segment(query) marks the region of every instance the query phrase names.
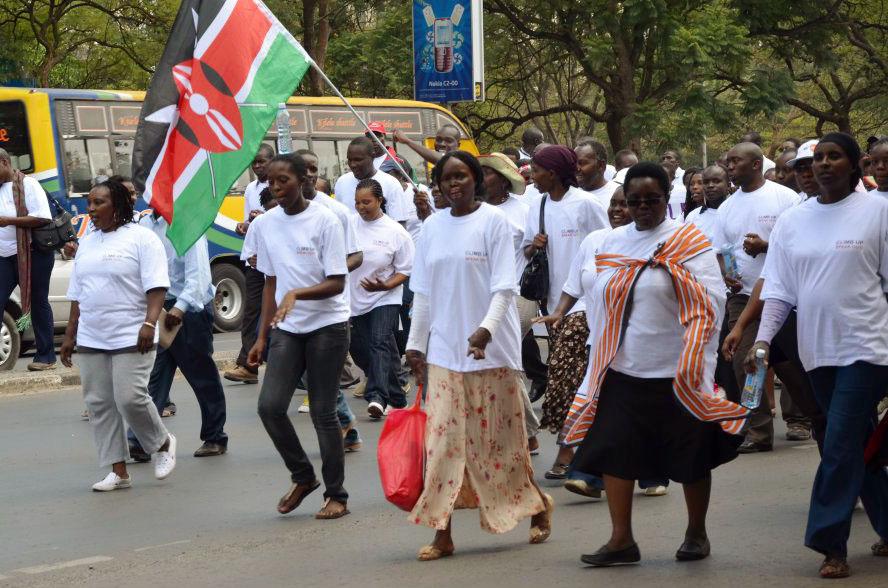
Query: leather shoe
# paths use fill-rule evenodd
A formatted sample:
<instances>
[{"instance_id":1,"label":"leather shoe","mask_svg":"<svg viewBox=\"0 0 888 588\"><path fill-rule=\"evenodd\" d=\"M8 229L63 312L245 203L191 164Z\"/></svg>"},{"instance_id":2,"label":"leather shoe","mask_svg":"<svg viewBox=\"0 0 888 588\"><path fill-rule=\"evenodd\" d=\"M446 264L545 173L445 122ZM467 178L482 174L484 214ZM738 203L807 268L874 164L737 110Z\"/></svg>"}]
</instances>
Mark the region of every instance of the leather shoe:
<instances>
[{"instance_id":1,"label":"leather shoe","mask_svg":"<svg viewBox=\"0 0 888 588\"><path fill-rule=\"evenodd\" d=\"M227 451L227 446L217 443L209 442L205 442L193 453L194 457L200 457L219 456L225 454Z\"/></svg>"},{"instance_id":2,"label":"leather shoe","mask_svg":"<svg viewBox=\"0 0 888 588\"><path fill-rule=\"evenodd\" d=\"M146 463L151 461L151 456L144 451L141 447L130 446L129 449L130 456L135 462L140 463Z\"/></svg>"},{"instance_id":3,"label":"leather shoe","mask_svg":"<svg viewBox=\"0 0 888 588\"><path fill-rule=\"evenodd\" d=\"M737 449L737 454L746 454L762 452L769 452L773 449L772 445L754 442L750 440L745 440Z\"/></svg>"},{"instance_id":4,"label":"leather shoe","mask_svg":"<svg viewBox=\"0 0 888 588\"><path fill-rule=\"evenodd\" d=\"M546 389L547 385L546 381L533 381L530 388L528 396L531 403L533 403L537 401L544 396Z\"/></svg>"},{"instance_id":5,"label":"leather shoe","mask_svg":"<svg viewBox=\"0 0 888 588\"><path fill-rule=\"evenodd\" d=\"M610 550L606 544L593 554L581 555L581 561L586 564L595 567L603 567L632 564L640 562L640 551L636 542L630 546L619 550Z\"/></svg>"},{"instance_id":6,"label":"leather shoe","mask_svg":"<svg viewBox=\"0 0 888 588\"><path fill-rule=\"evenodd\" d=\"M678 561L692 561L704 559L710 555L710 543L707 537L701 543L698 539L686 538L676 553L675 556Z\"/></svg>"}]
</instances>

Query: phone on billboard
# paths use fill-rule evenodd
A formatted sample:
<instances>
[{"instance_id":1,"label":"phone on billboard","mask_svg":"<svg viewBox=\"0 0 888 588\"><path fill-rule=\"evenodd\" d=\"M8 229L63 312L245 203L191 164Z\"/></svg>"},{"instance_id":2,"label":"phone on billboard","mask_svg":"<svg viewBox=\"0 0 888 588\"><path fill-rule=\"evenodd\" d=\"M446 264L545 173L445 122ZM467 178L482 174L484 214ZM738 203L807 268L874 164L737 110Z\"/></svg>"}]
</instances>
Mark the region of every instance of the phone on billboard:
<instances>
[{"instance_id":1,"label":"phone on billboard","mask_svg":"<svg viewBox=\"0 0 888 588\"><path fill-rule=\"evenodd\" d=\"M439 18L435 20L434 29L434 42L435 68L438 73L447 73L453 71L453 22L448 18Z\"/></svg>"}]
</instances>

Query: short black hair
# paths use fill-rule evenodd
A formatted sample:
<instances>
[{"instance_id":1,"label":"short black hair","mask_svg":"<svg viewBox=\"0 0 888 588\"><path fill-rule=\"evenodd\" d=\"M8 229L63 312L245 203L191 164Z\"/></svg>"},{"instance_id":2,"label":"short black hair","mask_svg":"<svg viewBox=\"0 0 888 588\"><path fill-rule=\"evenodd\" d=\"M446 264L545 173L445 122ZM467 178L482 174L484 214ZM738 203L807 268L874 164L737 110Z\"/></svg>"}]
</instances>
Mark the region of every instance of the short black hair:
<instances>
[{"instance_id":1,"label":"short black hair","mask_svg":"<svg viewBox=\"0 0 888 588\"><path fill-rule=\"evenodd\" d=\"M853 137L848 134L841 132L830 132L822 137L819 142L818 146L828 143L833 143L839 146L844 152L853 167L849 184L851 193L855 190L863 175L860 165L860 160L862 153L859 145Z\"/></svg>"},{"instance_id":2,"label":"short black hair","mask_svg":"<svg viewBox=\"0 0 888 588\"><path fill-rule=\"evenodd\" d=\"M93 189L97 187L103 187L109 191L113 211L114 221L114 227L118 228L128 223L133 222L134 210L131 196L129 191L121 182L109 179L96 185Z\"/></svg>"},{"instance_id":3,"label":"short black hair","mask_svg":"<svg viewBox=\"0 0 888 588\"><path fill-rule=\"evenodd\" d=\"M518 149L514 147L504 147L501 152L506 155L509 156L513 156L517 159L521 158L520 157L520 154Z\"/></svg>"},{"instance_id":4,"label":"short black hair","mask_svg":"<svg viewBox=\"0 0 888 588\"><path fill-rule=\"evenodd\" d=\"M630 167L625 176L624 187L627 192L631 181L635 179L647 178L651 178L657 181L668 201L670 194L670 183L668 175L664 168L658 163L647 161L642 161Z\"/></svg>"},{"instance_id":5,"label":"short black hair","mask_svg":"<svg viewBox=\"0 0 888 588\"><path fill-rule=\"evenodd\" d=\"M438 128L438 132L445 129L452 129L456 134L457 138L462 138L462 132L456 124L450 123L446 123Z\"/></svg>"},{"instance_id":6,"label":"short black hair","mask_svg":"<svg viewBox=\"0 0 888 588\"><path fill-rule=\"evenodd\" d=\"M319 159L318 155L310 149L305 148L303 149L299 149L295 151L295 153L301 156L308 155L315 157L317 159Z\"/></svg>"},{"instance_id":7,"label":"short black hair","mask_svg":"<svg viewBox=\"0 0 888 588\"><path fill-rule=\"evenodd\" d=\"M445 165L451 158L455 158L469 167L475 181L475 197L479 198L486 195L486 190L483 169L478 159L470 153L460 150L456 150L447 153L437 162L432 171L432 179L435 184L440 184L441 177Z\"/></svg>"},{"instance_id":8,"label":"short black hair","mask_svg":"<svg viewBox=\"0 0 888 588\"><path fill-rule=\"evenodd\" d=\"M595 153L598 160L607 162L608 158L607 148L600 142L588 137L583 137L578 141L576 148L585 147L591 148Z\"/></svg>"},{"instance_id":9,"label":"short black hair","mask_svg":"<svg viewBox=\"0 0 888 588\"><path fill-rule=\"evenodd\" d=\"M367 151L368 155L373 156L374 150L374 142L366 136L361 136L355 138L351 140L349 144L349 148L356 146L360 146L364 147Z\"/></svg>"},{"instance_id":10,"label":"short black hair","mask_svg":"<svg viewBox=\"0 0 888 588\"><path fill-rule=\"evenodd\" d=\"M381 203L381 209L383 213L386 213L386 199L384 195L384 191L380 183L376 180L372 178L367 178L359 181L355 189L355 195L360 190L369 189L375 197L379 199Z\"/></svg>"},{"instance_id":11,"label":"short black hair","mask_svg":"<svg viewBox=\"0 0 888 588\"><path fill-rule=\"evenodd\" d=\"M116 174L108 178L109 181L113 181L121 183L128 182L132 182L132 179L126 176L118 174Z\"/></svg>"},{"instance_id":12,"label":"short black hair","mask_svg":"<svg viewBox=\"0 0 888 588\"><path fill-rule=\"evenodd\" d=\"M275 152L273 147L266 143L261 143L257 149L256 156L263 152L267 156L271 158L275 157Z\"/></svg>"},{"instance_id":13,"label":"short black hair","mask_svg":"<svg viewBox=\"0 0 888 588\"><path fill-rule=\"evenodd\" d=\"M271 161L271 163L280 162L287 164L290 169L297 177L300 181L304 181L307 175L307 164L300 154L293 153L289 153L287 154L280 154L274 157Z\"/></svg>"}]
</instances>

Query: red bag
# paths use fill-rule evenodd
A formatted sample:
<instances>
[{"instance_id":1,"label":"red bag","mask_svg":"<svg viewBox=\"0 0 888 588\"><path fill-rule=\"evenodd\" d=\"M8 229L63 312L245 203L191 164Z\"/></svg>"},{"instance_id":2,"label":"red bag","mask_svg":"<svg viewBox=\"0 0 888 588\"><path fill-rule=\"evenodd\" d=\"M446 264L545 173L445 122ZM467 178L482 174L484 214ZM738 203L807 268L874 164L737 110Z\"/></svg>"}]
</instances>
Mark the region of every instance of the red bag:
<instances>
[{"instance_id":1,"label":"red bag","mask_svg":"<svg viewBox=\"0 0 888 588\"><path fill-rule=\"evenodd\" d=\"M427 416L421 407L423 387L419 385L414 405L409 408L393 410L386 418L378 443L377 454L380 478L386 499L404 511L411 511L423 491L424 480L425 434Z\"/></svg>"}]
</instances>

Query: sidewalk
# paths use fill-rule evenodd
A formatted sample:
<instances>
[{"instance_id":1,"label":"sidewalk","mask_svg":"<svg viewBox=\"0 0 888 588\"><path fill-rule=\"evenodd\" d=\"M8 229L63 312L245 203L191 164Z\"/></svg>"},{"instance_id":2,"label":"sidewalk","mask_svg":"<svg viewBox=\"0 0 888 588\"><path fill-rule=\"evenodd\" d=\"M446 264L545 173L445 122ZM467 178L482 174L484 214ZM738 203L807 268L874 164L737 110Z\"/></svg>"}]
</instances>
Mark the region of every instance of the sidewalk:
<instances>
[{"instance_id":1,"label":"sidewalk","mask_svg":"<svg viewBox=\"0 0 888 588\"><path fill-rule=\"evenodd\" d=\"M64 368L59 361L55 370L40 372L26 372L16 371L0 372L0 396L8 396L56 391L64 388L81 386L79 370L76 366L69 368ZM214 353L214 360L220 372L234 367L238 351L223 350ZM176 378L182 377L181 372L177 372ZM77 357L75 353L74 358L75 365Z\"/></svg>"}]
</instances>

